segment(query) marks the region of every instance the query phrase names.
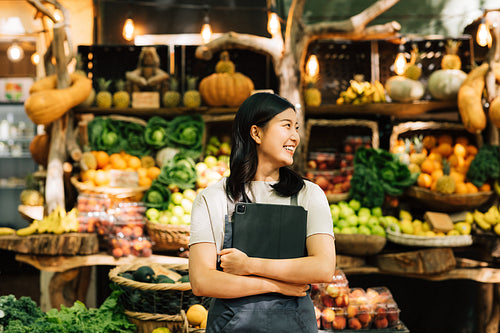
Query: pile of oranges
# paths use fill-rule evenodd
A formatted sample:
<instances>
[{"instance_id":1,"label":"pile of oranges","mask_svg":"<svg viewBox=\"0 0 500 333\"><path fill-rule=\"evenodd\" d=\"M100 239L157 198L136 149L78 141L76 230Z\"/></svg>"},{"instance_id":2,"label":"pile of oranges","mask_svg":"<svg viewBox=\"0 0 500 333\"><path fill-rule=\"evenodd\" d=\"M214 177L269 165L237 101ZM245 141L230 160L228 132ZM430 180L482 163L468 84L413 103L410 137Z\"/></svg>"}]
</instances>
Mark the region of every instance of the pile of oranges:
<instances>
[{"instance_id":1,"label":"pile of oranges","mask_svg":"<svg viewBox=\"0 0 500 333\"><path fill-rule=\"evenodd\" d=\"M85 184L93 186L109 186L111 179L111 175L110 170L120 170L124 171L137 172L138 176L138 186L150 186L152 182L159 176L161 169L156 166L153 157L147 156L140 158L124 152L111 154L111 155L103 151L91 151L83 154L81 164L82 164L81 181Z\"/></svg>"},{"instance_id":2,"label":"pile of oranges","mask_svg":"<svg viewBox=\"0 0 500 333\"><path fill-rule=\"evenodd\" d=\"M439 179L448 171L445 165L448 164L449 168L449 176L453 179L455 184L453 194L465 194L476 193L480 191L491 191L491 186L486 183L479 188L467 180L466 175L469 169L470 164L475 157L478 151L478 147L471 143L467 137L463 136L459 136L454 139L450 134L442 134L440 135L428 135L423 137L421 144L421 151L416 151L413 144L409 153L409 168L412 173L419 173L417 181L417 185L421 187L440 192L436 187ZM393 153L403 152L407 148L403 140L398 140L398 142L392 150Z\"/></svg>"}]
</instances>

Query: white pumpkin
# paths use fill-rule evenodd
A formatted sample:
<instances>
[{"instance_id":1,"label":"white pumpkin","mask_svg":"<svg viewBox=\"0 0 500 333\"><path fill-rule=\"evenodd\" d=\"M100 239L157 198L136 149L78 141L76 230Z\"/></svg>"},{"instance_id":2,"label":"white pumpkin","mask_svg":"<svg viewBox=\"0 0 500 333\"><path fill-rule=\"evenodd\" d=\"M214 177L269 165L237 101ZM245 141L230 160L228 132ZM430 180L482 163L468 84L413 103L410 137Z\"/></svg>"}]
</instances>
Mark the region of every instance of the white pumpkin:
<instances>
[{"instance_id":1,"label":"white pumpkin","mask_svg":"<svg viewBox=\"0 0 500 333\"><path fill-rule=\"evenodd\" d=\"M424 85L419 81L407 78L403 76L393 76L386 81L385 86L386 91L389 96L393 101L402 102L408 102L421 99L423 97L425 90Z\"/></svg>"},{"instance_id":2,"label":"white pumpkin","mask_svg":"<svg viewBox=\"0 0 500 333\"><path fill-rule=\"evenodd\" d=\"M431 95L434 99L441 100L456 100L460 87L465 79L467 74L461 70L453 69L448 69L446 70L437 70L433 72L430 76L428 80L428 89Z\"/></svg>"}]
</instances>

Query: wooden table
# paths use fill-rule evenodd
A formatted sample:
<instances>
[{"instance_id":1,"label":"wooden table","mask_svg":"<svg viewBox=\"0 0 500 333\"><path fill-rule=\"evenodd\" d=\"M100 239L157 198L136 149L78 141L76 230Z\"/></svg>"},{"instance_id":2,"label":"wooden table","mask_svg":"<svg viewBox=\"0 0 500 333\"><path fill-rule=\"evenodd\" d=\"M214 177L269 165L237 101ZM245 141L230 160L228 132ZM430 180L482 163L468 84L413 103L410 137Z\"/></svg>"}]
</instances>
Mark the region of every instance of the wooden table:
<instances>
[{"instance_id":1,"label":"wooden table","mask_svg":"<svg viewBox=\"0 0 500 333\"><path fill-rule=\"evenodd\" d=\"M16 260L20 262L26 263L42 271L54 272L49 284L49 295L52 308L60 308L61 303L70 308L77 299L85 303L90 281L91 267L100 265L111 266L139 263L146 265L153 263L168 264L187 264L188 260L185 258L157 255L153 255L149 257L140 257L130 256L117 259L105 253L101 253L92 255L62 256L36 255L30 254L16 254Z\"/></svg>"}]
</instances>

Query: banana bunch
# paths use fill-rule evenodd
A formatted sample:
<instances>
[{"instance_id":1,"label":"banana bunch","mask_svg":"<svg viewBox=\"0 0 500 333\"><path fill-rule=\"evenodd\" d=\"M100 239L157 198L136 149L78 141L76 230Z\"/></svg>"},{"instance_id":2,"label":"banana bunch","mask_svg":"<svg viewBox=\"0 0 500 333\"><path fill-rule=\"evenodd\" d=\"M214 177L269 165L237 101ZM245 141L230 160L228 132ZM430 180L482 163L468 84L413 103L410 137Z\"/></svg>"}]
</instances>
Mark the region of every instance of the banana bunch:
<instances>
[{"instance_id":1,"label":"banana bunch","mask_svg":"<svg viewBox=\"0 0 500 333\"><path fill-rule=\"evenodd\" d=\"M15 234L16 232L16 230L12 228L6 227L0 227L0 236L4 235L8 235Z\"/></svg>"},{"instance_id":2,"label":"banana bunch","mask_svg":"<svg viewBox=\"0 0 500 333\"><path fill-rule=\"evenodd\" d=\"M485 231L490 231L493 227L493 231L500 236L500 211L496 205L492 205L487 212L483 213L477 210L473 212L474 221L481 229Z\"/></svg>"},{"instance_id":3,"label":"banana bunch","mask_svg":"<svg viewBox=\"0 0 500 333\"><path fill-rule=\"evenodd\" d=\"M371 103L382 103L386 102L385 91L384 87L377 79L373 84L369 82L365 81L351 80L350 85L345 91L341 92L339 97L336 102L338 104L351 104L355 105Z\"/></svg>"},{"instance_id":4,"label":"banana bunch","mask_svg":"<svg viewBox=\"0 0 500 333\"><path fill-rule=\"evenodd\" d=\"M16 234L19 236L26 236L37 233L41 234L44 233L49 233L60 234L68 232L77 232L79 223L77 218L78 216L78 210L74 207L70 212L66 212L63 207L57 206L57 208L48 215L41 220L34 220L28 227L16 230Z\"/></svg>"}]
</instances>

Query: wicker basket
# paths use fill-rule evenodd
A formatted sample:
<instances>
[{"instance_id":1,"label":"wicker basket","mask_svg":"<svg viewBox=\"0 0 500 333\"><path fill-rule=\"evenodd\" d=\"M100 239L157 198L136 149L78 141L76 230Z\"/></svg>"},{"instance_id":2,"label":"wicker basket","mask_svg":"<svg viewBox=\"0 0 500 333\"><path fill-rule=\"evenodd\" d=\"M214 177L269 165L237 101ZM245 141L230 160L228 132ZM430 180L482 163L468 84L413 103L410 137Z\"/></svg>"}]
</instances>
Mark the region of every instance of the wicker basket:
<instances>
[{"instance_id":1,"label":"wicker basket","mask_svg":"<svg viewBox=\"0 0 500 333\"><path fill-rule=\"evenodd\" d=\"M157 314L134 312L126 310L125 309L124 313L132 323L136 325L136 333L150 333L155 329L161 327L166 327L170 329L172 333L189 333L189 325L184 310L181 310L180 314L176 315L171 315Z\"/></svg>"},{"instance_id":2,"label":"wicker basket","mask_svg":"<svg viewBox=\"0 0 500 333\"><path fill-rule=\"evenodd\" d=\"M443 212L449 212L469 210L475 209L488 202L494 194L494 191L489 191L466 194L444 194L424 188L416 186L412 186L407 189L406 194L410 197L414 198L430 209Z\"/></svg>"},{"instance_id":3,"label":"wicker basket","mask_svg":"<svg viewBox=\"0 0 500 333\"><path fill-rule=\"evenodd\" d=\"M189 243L190 231L190 227L186 225L170 225L164 224L154 223L148 220L146 223L146 228L149 236L153 242L153 249L158 251L165 250L178 250L182 248L187 249Z\"/></svg>"},{"instance_id":4,"label":"wicker basket","mask_svg":"<svg viewBox=\"0 0 500 333\"><path fill-rule=\"evenodd\" d=\"M354 234L335 234L335 244L337 253L342 254L352 255L359 256L374 255L380 253L385 246L386 242L386 237L374 235Z\"/></svg>"},{"instance_id":5,"label":"wicker basket","mask_svg":"<svg viewBox=\"0 0 500 333\"><path fill-rule=\"evenodd\" d=\"M483 146L483 140L481 134L474 135L466 131L463 125L458 123L438 122L425 122L420 121L416 122L407 122L399 124L393 127L392 133L390 137L390 150L391 152L400 138L409 138L418 135L436 134L446 132L453 136L458 135L467 137L479 147Z\"/></svg>"},{"instance_id":6,"label":"wicker basket","mask_svg":"<svg viewBox=\"0 0 500 333\"><path fill-rule=\"evenodd\" d=\"M471 235L442 236L429 237L410 235L403 234L399 232L395 232L391 230L387 230L387 239L392 242L397 244L409 246L426 247L460 247L469 246L473 244L473 240Z\"/></svg>"},{"instance_id":7,"label":"wicker basket","mask_svg":"<svg viewBox=\"0 0 500 333\"><path fill-rule=\"evenodd\" d=\"M118 274L129 271L134 271L145 264L137 263L135 264L117 266L109 272L109 277L112 282L124 292L120 296L119 300L126 310L133 312L168 315L178 315L182 310L186 311L192 304L201 304L208 308L208 304L209 298L199 297L195 296L192 292L190 283L144 283L125 278ZM180 265L154 264L149 264L156 274L164 274L175 280L182 276L170 270L187 271L187 264Z\"/></svg>"},{"instance_id":8,"label":"wicker basket","mask_svg":"<svg viewBox=\"0 0 500 333\"><path fill-rule=\"evenodd\" d=\"M71 177L71 182L80 193L91 193L106 194L113 197L117 199L122 199L127 198L132 199L135 201L140 201L144 193L150 187L148 186L127 187L118 187L96 186L92 186L81 182L75 177Z\"/></svg>"}]
</instances>

